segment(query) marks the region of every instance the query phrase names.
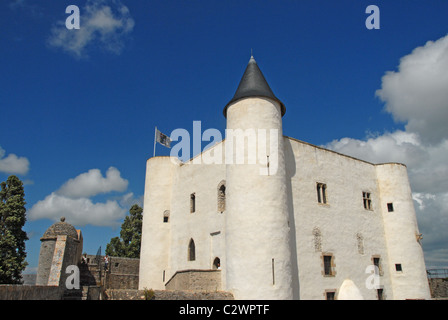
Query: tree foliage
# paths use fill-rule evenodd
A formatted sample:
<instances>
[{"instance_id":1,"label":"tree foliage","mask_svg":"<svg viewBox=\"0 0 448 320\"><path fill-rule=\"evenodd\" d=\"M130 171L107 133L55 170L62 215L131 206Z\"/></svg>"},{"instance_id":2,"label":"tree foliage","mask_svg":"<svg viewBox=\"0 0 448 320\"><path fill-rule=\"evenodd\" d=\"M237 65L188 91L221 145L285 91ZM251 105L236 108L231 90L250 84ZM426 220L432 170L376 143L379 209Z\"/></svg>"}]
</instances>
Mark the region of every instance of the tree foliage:
<instances>
[{"instance_id":1,"label":"tree foliage","mask_svg":"<svg viewBox=\"0 0 448 320\"><path fill-rule=\"evenodd\" d=\"M125 217L125 219L121 227L120 237L115 237L111 239L110 243L107 244L105 252L107 255L112 256L134 258L139 258L140 256L141 239L142 229L142 215L143 209L139 205L135 204L129 209L129 215Z\"/></svg>"},{"instance_id":2,"label":"tree foliage","mask_svg":"<svg viewBox=\"0 0 448 320\"><path fill-rule=\"evenodd\" d=\"M26 220L25 196L23 184L17 176L11 175L6 182L1 182L0 197L0 284L20 284L22 279L21 273L27 265L25 247L25 242L28 238L26 232L22 230Z\"/></svg>"}]
</instances>

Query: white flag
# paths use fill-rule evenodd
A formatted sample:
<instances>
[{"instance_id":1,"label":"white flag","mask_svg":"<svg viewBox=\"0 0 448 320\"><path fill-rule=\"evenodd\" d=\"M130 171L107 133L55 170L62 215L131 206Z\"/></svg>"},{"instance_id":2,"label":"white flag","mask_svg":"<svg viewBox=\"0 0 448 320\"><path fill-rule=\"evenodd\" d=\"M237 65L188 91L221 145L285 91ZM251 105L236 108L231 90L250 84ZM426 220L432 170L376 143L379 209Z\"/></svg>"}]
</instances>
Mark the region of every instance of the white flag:
<instances>
[{"instance_id":1,"label":"white flag","mask_svg":"<svg viewBox=\"0 0 448 320\"><path fill-rule=\"evenodd\" d=\"M170 148L171 141L169 136L166 135L161 132L157 129L156 130L156 141L161 144L168 148Z\"/></svg>"}]
</instances>

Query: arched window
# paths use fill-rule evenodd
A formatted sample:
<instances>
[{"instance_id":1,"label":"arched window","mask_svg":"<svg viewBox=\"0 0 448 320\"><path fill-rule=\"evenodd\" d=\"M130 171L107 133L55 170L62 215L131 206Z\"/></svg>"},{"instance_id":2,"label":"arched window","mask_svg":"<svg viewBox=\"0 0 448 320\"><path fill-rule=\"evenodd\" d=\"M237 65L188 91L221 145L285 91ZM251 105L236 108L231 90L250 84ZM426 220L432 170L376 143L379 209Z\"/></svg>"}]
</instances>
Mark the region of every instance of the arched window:
<instances>
[{"instance_id":1,"label":"arched window","mask_svg":"<svg viewBox=\"0 0 448 320\"><path fill-rule=\"evenodd\" d=\"M188 248L188 261L195 261L195 244L193 239L190 239L189 245Z\"/></svg>"},{"instance_id":2,"label":"arched window","mask_svg":"<svg viewBox=\"0 0 448 320\"><path fill-rule=\"evenodd\" d=\"M226 203L226 191L225 180L224 180L219 183L217 192L217 196L218 208L217 206L218 212L220 212L221 213L225 211Z\"/></svg>"},{"instance_id":3,"label":"arched window","mask_svg":"<svg viewBox=\"0 0 448 320\"><path fill-rule=\"evenodd\" d=\"M164 223L168 223L169 221L170 212L169 210L165 210L163 216L163 221Z\"/></svg>"},{"instance_id":4,"label":"arched window","mask_svg":"<svg viewBox=\"0 0 448 320\"><path fill-rule=\"evenodd\" d=\"M195 193L192 193L190 196L190 213L194 213L196 208L196 202Z\"/></svg>"},{"instance_id":5,"label":"arched window","mask_svg":"<svg viewBox=\"0 0 448 320\"><path fill-rule=\"evenodd\" d=\"M218 270L222 269L221 268L220 263L220 258L218 257L216 257L213 262L213 269Z\"/></svg>"}]
</instances>

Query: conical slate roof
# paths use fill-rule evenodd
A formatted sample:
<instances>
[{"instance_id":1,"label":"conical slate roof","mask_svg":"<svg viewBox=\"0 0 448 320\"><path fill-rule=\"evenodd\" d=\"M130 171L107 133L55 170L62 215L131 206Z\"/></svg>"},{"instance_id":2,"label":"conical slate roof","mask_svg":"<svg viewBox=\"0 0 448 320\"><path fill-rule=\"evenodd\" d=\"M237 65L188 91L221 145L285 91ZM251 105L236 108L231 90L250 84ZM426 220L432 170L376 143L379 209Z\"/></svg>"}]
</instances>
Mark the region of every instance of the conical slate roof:
<instances>
[{"instance_id":1,"label":"conical slate roof","mask_svg":"<svg viewBox=\"0 0 448 320\"><path fill-rule=\"evenodd\" d=\"M286 113L286 109L284 105L274 94L268 84L257 64L253 56L251 57L235 94L231 101L226 105L223 112L225 117L226 117L227 110L228 106L237 101L244 98L253 97L264 97L269 98L276 101L280 104L281 108L281 112L282 116Z\"/></svg>"}]
</instances>

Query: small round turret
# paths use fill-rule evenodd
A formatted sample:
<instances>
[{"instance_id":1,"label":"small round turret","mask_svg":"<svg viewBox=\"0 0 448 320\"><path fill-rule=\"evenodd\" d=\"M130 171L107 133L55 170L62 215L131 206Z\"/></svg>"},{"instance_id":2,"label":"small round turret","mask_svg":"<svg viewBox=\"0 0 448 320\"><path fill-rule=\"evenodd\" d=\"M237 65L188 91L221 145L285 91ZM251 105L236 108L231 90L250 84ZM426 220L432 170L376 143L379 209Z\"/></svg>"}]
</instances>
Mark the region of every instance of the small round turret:
<instances>
[{"instance_id":1,"label":"small round turret","mask_svg":"<svg viewBox=\"0 0 448 320\"><path fill-rule=\"evenodd\" d=\"M59 235L64 235L69 236L75 239L78 239L78 234L75 228L70 224L66 222L65 221L65 217L61 217L60 221L55 223L48 228L43 235L41 239L44 239L55 238Z\"/></svg>"}]
</instances>

